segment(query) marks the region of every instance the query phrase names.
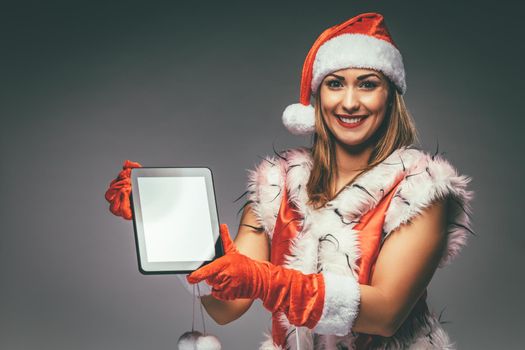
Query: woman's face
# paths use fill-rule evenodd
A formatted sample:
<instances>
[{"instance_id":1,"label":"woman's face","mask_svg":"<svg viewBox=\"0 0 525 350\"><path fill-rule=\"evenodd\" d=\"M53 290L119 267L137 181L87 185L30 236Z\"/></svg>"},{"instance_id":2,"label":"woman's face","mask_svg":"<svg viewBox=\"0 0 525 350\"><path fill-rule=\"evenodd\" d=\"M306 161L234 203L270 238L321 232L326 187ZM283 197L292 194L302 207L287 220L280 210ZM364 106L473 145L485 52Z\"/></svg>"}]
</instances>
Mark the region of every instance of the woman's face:
<instances>
[{"instance_id":1,"label":"woman's face","mask_svg":"<svg viewBox=\"0 0 525 350\"><path fill-rule=\"evenodd\" d=\"M375 133L382 123L385 117L389 92L389 85L388 80L382 73L374 70L349 68L337 71L327 75L322 82L319 89L322 115L327 126L339 144L351 147L361 145Z\"/></svg>"}]
</instances>

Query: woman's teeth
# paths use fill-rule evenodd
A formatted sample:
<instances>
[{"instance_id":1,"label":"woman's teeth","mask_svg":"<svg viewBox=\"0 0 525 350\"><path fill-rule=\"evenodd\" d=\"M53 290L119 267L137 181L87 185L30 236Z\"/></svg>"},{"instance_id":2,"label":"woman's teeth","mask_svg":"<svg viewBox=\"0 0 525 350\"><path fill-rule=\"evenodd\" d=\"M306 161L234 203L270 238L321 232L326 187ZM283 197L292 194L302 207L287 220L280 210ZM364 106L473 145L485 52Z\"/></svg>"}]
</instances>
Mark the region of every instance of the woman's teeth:
<instances>
[{"instance_id":1,"label":"woman's teeth","mask_svg":"<svg viewBox=\"0 0 525 350\"><path fill-rule=\"evenodd\" d=\"M348 123L355 123L359 122L362 118L363 117L359 118L349 118L339 117L343 122Z\"/></svg>"}]
</instances>

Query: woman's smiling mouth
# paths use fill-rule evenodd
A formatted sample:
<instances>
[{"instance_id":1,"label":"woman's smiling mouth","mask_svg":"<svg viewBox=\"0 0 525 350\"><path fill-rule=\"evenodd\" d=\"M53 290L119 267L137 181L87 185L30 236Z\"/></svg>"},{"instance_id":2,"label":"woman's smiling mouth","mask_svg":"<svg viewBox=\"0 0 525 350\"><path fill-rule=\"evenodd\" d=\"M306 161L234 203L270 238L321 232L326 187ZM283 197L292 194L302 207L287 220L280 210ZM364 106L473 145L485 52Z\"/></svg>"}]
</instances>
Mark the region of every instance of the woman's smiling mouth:
<instances>
[{"instance_id":1,"label":"woman's smiling mouth","mask_svg":"<svg viewBox=\"0 0 525 350\"><path fill-rule=\"evenodd\" d=\"M354 128L360 125L364 122L368 116L366 115L336 115L337 120L340 125L346 128Z\"/></svg>"}]
</instances>

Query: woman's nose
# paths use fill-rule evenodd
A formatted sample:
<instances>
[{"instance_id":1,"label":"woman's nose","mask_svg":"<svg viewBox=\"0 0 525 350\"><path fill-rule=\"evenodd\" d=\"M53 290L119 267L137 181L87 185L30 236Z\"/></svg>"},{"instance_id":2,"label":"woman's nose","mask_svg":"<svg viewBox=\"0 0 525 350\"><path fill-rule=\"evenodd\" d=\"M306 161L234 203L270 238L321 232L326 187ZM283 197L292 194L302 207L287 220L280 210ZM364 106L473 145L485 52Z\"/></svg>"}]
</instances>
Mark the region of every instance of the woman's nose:
<instances>
[{"instance_id":1,"label":"woman's nose","mask_svg":"<svg viewBox=\"0 0 525 350\"><path fill-rule=\"evenodd\" d=\"M343 98L342 105L343 108L349 111L354 111L358 109L359 109L359 97L358 93L351 88L350 88L346 90L346 91Z\"/></svg>"}]
</instances>

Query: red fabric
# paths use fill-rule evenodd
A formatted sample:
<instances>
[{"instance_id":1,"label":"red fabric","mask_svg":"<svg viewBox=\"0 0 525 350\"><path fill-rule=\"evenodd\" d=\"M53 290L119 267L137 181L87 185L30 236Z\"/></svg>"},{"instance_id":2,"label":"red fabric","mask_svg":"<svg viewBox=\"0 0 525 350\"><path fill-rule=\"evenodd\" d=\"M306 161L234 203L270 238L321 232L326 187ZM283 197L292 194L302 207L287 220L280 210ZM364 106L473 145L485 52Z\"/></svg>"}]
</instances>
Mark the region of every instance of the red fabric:
<instances>
[{"instance_id":1,"label":"red fabric","mask_svg":"<svg viewBox=\"0 0 525 350\"><path fill-rule=\"evenodd\" d=\"M289 202L288 198L288 194L286 190L283 190L282 198L277 220L276 221L271 243L271 262L276 265L283 265L284 263L285 255L289 255L290 244L291 240L295 237L296 233L301 231L301 226L302 218L293 203Z\"/></svg>"},{"instance_id":2,"label":"red fabric","mask_svg":"<svg viewBox=\"0 0 525 350\"><path fill-rule=\"evenodd\" d=\"M293 202L289 202L287 190L285 188L282 192L282 198L277 220L275 225L271 243L271 262L276 265L283 265L284 263L285 256L290 253L290 243L297 233L301 231L301 222L302 218L296 208ZM285 347L286 339L286 330L279 321L278 312L274 312L272 315L272 336L274 344Z\"/></svg>"},{"instance_id":3,"label":"red fabric","mask_svg":"<svg viewBox=\"0 0 525 350\"><path fill-rule=\"evenodd\" d=\"M190 274L186 279L191 283L197 283L204 280L212 286L212 297L223 300L232 300L240 298L261 299L264 307L273 313L278 310L284 312L292 324L312 328L316 325L321 317L324 300L325 289L324 280L321 274L310 274L306 275L296 270L284 268L267 261L257 261L240 253L231 240L227 225L221 223L220 230L221 237L225 247L226 254L211 263L200 268Z\"/></svg>"},{"instance_id":4,"label":"red fabric","mask_svg":"<svg viewBox=\"0 0 525 350\"><path fill-rule=\"evenodd\" d=\"M399 180L394 188L385 196L383 198L374 209L362 216L359 222L354 227L354 229L359 231L358 237L361 256L357 261L359 268L359 284L364 284L369 285L371 281L371 277L379 251L386 211L390 204L392 198L396 192L399 185Z\"/></svg>"},{"instance_id":5,"label":"red fabric","mask_svg":"<svg viewBox=\"0 0 525 350\"><path fill-rule=\"evenodd\" d=\"M358 236L361 256L357 261L359 268L359 276L358 280L359 284L370 285L375 267L376 260L379 254L383 228L386 211L390 204L391 200L397 191L400 181L398 181L396 185L378 204L374 209L362 216L359 222L354 228L359 231ZM356 338L356 350L364 350L369 348L373 344L374 336L362 333Z\"/></svg>"},{"instance_id":6,"label":"red fabric","mask_svg":"<svg viewBox=\"0 0 525 350\"><path fill-rule=\"evenodd\" d=\"M382 15L377 13L364 13L349 19L342 23L326 29L316 40L309 51L304 62L303 67L301 80L300 103L306 106L310 104L310 96L314 62L316 56L319 49L324 43L333 38L343 34L363 34L372 36L378 39L384 40L395 46L386 26Z\"/></svg>"},{"instance_id":7,"label":"red fabric","mask_svg":"<svg viewBox=\"0 0 525 350\"><path fill-rule=\"evenodd\" d=\"M359 268L359 284L368 284L369 286L379 251L382 234L382 230L385 218L385 214L401 180L401 177L388 194L386 194L376 207L361 217L360 222L353 227L359 231L358 238L361 253L361 257L357 261ZM281 204L279 211L272 238L271 250L271 262L275 264L283 264L285 255L290 254L290 242L302 228L300 224L302 218L293 202L289 201L286 189L283 193ZM272 337L274 344L282 347L286 346L286 330L281 324L278 318L278 312L272 314ZM357 340L363 346L370 343L373 338L365 334L359 336ZM360 349L367 349L365 347L357 348Z\"/></svg>"},{"instance_id":8,"label":"red fabric","mask_svg":"<svg viewBox=\"0 0 525 350\"><path fill-rule=\"evenodd\" d=\"M105 194L105 198L110 204L110 211L117 216L121 216L125 219L130 220L132 219L132 211L130 202L131 186L131 168L143 167L139 163L126 160L123 166L123 170L118 175L116 179L112 180Z\"/></svg>"}]
</instances>

